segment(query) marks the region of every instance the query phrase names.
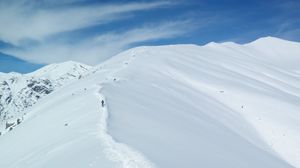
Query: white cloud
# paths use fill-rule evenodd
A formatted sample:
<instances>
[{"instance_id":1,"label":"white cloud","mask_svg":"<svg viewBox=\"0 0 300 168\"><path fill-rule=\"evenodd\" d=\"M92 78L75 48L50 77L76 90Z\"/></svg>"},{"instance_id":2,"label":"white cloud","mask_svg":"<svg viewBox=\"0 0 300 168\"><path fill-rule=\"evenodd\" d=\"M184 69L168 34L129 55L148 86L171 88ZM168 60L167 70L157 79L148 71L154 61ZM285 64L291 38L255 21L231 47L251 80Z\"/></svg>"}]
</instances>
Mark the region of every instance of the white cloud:
<instances>
[{"instance_id":1,"label":"white cloud","mask_svg":"<svg viewBox=\"0 0 300 168\"><path fill-rule=\"evenodd\" d=\"M167 1L159 2L139 3L117 4L111 4L101 5L99 4L75 6L77 5L55 6L57 1L42 1L43 3L39 1L23 0L16 1L12 0L13 1L0 1L0 25L1 29L0 34L0 40L16 45L21 45L22 40L32 39L31 40L43 41L45 38L58 33L75 30L114 21L122 18L123 15L131 12L155 8L173 4ZM73 0L62 0L61 3L68 4L75 1ZM46 6L52 4L50 8Z\"/></svg>"},{"instance_id":2,"label":"white cloud","mask_svg":"<svg viewBox=\"0 0 300 168\"><path fill-rule=\"evenodd\" d=\"M61 43L47 43L47 45L41 45L25 49L27 50L18 50L14 49L3 51L8 54L14 55L22 59L28 60L35 63L49 63L60 62L70 60L77 61L93 65L97 64L111 56L123 50L136 43L149 41L154 40L172 38L180 36L190 31L195 28L190 21L177 21L173 22L170 22L158 24L148 25L138 28L130 30L124 32L114 33L108 33L89 39L85 39L85 40L75 44ZM188 24L190 28L186 28Z\"/></svg>"},{"instance_id":3,"label":"white cloud","mask_svg":"<svg viewBox=\"0 0 300 168\"><path fill-rule=\"evenodd\" d=\"M184 33L188 31L187 25L191 25L190 30L193 26L188 22L190 21L177 21L173 22L168 22L158 25L147 25L143 27L136 29L131 30L124 33L120 35L121 34L115 33L110 33L96 37L96 41L101 44L101 43L105 43L110 42L117 43L121 45L126 45L138 42L158 39L165 38L170 38L175 37Z\"/></svg>"},{"instance_id":4,"label":"white cloud","mask_svg":"<svg viewBox=\"0 0 300 168\"><path fill-rule=\"evenodd\" d=\"M136 27L119 32L113 31L107 32L99 31L103 34L92 37L85 36L79 39L75 42L70 43L72 34L68 36L66 41L59 39L60 35L64 35L66 32L91 27L89 26L105 24L122 19L132 14L137 11L143 11L178 4L173 1L157 1L137 3L115 4L108 3L104 4L82 5L78 5L84 0L36 0L32 1L28 0L13 0L9 1L0 1L0 40L18 46L13 48L7 48L1 49L1 51L27 61L35 63L42 63L46 64L71 60L91 64L97 64L115 54L123 50L142 42L172 38L181 36L199 26L198 23L193 23L190 21L183 20L164 22L153 24L147 24L141 27L134 25L130 27ZM24 43L24 41L34 41L33 44Z\"/></svg>"}]
</instances>

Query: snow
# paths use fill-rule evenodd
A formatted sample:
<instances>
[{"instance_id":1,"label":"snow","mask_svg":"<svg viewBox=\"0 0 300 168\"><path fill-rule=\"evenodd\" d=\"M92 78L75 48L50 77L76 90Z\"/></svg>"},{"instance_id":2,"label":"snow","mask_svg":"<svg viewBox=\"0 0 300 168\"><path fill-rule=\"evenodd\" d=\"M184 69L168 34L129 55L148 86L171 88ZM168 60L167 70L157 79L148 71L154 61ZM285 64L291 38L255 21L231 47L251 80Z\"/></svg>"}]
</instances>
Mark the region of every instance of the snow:
<instances>
[{"instance_id":1,"label":"snow","mask_svg":"<svg viewBox=\"0 0 300 168\"><path fill-rule=\"evenodd\" d=\"M255 55L257 56L268 61L276 66L278 66L285 69L295 70L299 70L299 65L300 59L299 52L300 43L296 42L289 41L277 38L271 37L264 37L266 38L261 38L253 42L246 45L248 47L255 51L255 50L259 52Z\"/></svg>"},{"instance_id":2,"label":"snow","mask_svg":"<svg viewBox=\"0 0 300 168\"><path fill-rule=\"evenodd\" d=\"M61 167L84 168L88 167L157 168L205 167L209 168L226 167L250 168L257 167L271 168L294 167L300 167L300 113L300 80L298 63L300 54L300 44L271 37L266 37L244 45L232 43L211 43L203 46L191 45L176 45L134 48L121 53L94 68L87 73L82 80L73 80L70 84L65 84L40 100L33 106L25 110L27 114L24 121L13 130L0 137L0 167L44 168ZM72 69L58 69L57 64L31 74L42 74L41 76L58 80L61 72L72 72ZM105 100L105 106L101 107L101 100Z\"/></svg>"},{"instance_id":3,"label":"snow","mask_svg":"<svg viewBox=\"0 0 300 168\"><path fill-rule=\"evenodd\" d=\"M34 105L38 100L64 85L64 86L69 84L75 81L83 78L94 72L94 68L86 65L70 61L65 63L49 65L31 73L22 75L23 74L16 73L0 74L0 134L3 134L23 120L24 114L25 116L24 110ZM8 129L7 125L11 125Z\"/></svg>"},{"instance_id":4,"label":"snow","mask_svg":"<svg viewBox=\"0 0 300 168\"><path fill-rule=\"evenodd\" d=\"M69 87L71 88L56 92L43 99L35 106L31 110L27 120L23 122L20 126L2 136L0 141L1 149L0 156L1 158L0 167L28 167L32 168L72 167L76 168L83 167L93 167L100 164L104 167L113 167L113 165L105 159L101 142L98 136L98 125L101 115L95 106L98 102L94 94L94 89L90 88L87 90L79 90L75 87ZM75 89L77 91L76 96L72 96Z\"/></svg>"},{"instance_id":5,"label":"snow","mask_svg":"<svg viewBox=\"0 0 300 168\"><path fill-rule=\"evenodd\" d=\"M102 105L98 108L101 109L102 114L101 119L101 120L98 127L99 129L99 136L102 142L102 143L105 147L105 152L108 158L109 159L113 161L118 163L120 167L127 168L141 168L139 167L148 168L154 167L152 163L145 158L142 154L136 151L125 144L120 143L115 141L111 135L109 135L107 128L108 112L107 105ZM101 93L101 87L100 85L98 91L96 94L99 100L106 102L104 97Z\"/></svg>"},{"instance_id":6,"label":"snow","mask_svg":"<svg viewBox=\"0 0 300 168\"><path fill-rule=\"evenodd\" d=\"M144 57L137 60L126 69L116 74L117 78L125 79L121 84L104 87L104 94L112 104L111 127L113 136L121 141L134 146L145 153L155 163L160 163L161 167L183 167L204 166L219 167L224 164L228 167L248 167L244 165L239 165L236 160L246 163L250 167L267 167L271 165L264 165L258 160L264 157L253 153L263 153L268 150L275 157L283 158L293 165L299 166L299 151L297 147L300 143L299 138L299 89L288 83L299 83L299 79L286 73L282 80L282 73L277 74L277 69L273 68L273 64L262 63L245 54L238 54L243 46L235 50L222 45L201 47L192 45L141 48L139 56ZM252 150L264 150L259 152L246 149L248 142ZM270 72L275 79L260 72ZM243 146L241 150L234 150L238 145ZM236 156L238 152L245 153L241 156ZM218 125L216 130L210 127ZM222 135L228 133L236 136ZM144 130L152 130L145 134ZM252 155L258 156L246 158ZM157 142L158 136L161 141ZM217 137L222 137L221 141ZM160 146L161 149L154 148Z\"/></svg>"}]
</instances>

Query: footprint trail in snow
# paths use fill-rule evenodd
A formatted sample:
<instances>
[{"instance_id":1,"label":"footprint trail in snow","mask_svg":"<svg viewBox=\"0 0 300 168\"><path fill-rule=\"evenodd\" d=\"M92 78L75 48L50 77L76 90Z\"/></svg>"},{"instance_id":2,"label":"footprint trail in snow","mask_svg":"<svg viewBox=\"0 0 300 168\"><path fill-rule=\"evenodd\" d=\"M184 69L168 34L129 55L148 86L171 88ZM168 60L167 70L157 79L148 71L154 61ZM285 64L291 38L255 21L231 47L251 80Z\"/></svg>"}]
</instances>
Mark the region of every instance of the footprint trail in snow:
<instances>
[{"instance_id":1,"label":"footprint trail in snow","mask_svg":"<svg viewBox=\"0 0 300 168\"><path fill-rule=\"evenodd\" d=\"M133 149L127 145L119 142L116 142L112 136L108 133L108 131L107 127L108 123L107 124L109 114L108 112L107 103L104 96L101 93L101 86L99 85L97 89L96 95L99 100L99 107L101 114L101 121L100 121L98 126L99 132L99 137L105 149L105 153L108 159L114 162L121 168L153 168L155 167L153 163L148 160L143 154ZM105 104L102 107L101 100L104 100Z\"/></svg>"}]
</instances>

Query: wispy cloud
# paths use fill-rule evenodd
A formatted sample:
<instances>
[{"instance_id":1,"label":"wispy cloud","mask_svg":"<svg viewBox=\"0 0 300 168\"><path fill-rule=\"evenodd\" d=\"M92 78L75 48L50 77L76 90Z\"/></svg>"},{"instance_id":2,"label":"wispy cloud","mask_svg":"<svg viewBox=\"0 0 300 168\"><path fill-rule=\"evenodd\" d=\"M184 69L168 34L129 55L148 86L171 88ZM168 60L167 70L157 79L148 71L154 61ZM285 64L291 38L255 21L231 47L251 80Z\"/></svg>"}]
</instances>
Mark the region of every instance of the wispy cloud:
<instances>
[{"instance_id":1,"label":"wispy cloud","mask_svg":"<svg viewBox=\"0 0 300 168\"><path fill-rule=\"evenodd\" d=\"M169 21L161 21L154 23L138 23L124 29L117 29L109 31L105 31L101 30L102 25L106 24L110 24L130 16L134 17L136 12L173 6L177 4L176 2L166 1L137 2L125 3L107 3L103 4L91 3L86 4L81 0L62 0L61 2L44 0L45 1L33 1L23 0L15 1L10 1L0 2L0 40L14 45L16 47L2 48L0 51L34 63L51 63L72 60L82 62L89 64L96 64L119 52L142 42L173 38L181 36L189 32L198 27L199 22L193 23L191 20L181 19ZM95 26L100 30L95 32L93 35L85 36L75 40L71 33L75 30L83 29ZM62 40L61 36L67 35L67 40Z\"/></svg>"},{"instance_id":2,"label":"wispy cloud","mask_svg":"<svg viewBox=\"0 0 300 168\"><path fill-rule=\"evenodd\" d=\"M300 28L293 28L293 29L282 31L276 34L275 35L275 36L289 40L295 40L295 41L299 40L300 34Z\"/></svg>"},{"instance_id":3,"label":"wispy cloud","mask_svg":"<svg viewBox=\"0 0 300 168\"><path fill-rule=\"evenodd\" d=\"M21 45L22 41L27 40L33 40L42 41L47 37L51 35L63 32L75 30L84 28L95 25L98 25L124 18L122 16L131 12L150 9L173 4L167 1L160 2L115 4L103 4L81 5L75 5L55 6L55 1L50 2L44 1L37 3L38 1L23 0L17 1L11 0L13 1L0 1L0 28L1 26L0 37L1 40L16 45ZM74 1L69 0L65 1L60 2L67 4Z\"/></svg>"},{"instance_id":4,"label":"wispy cloud","mask_svg":"<svg viewBox=\"0 0 300 168\"><path fill-rule=\"evenodd\" d=\"M300 9L300 1L294 0L278 0L278 2L270 6L271 7L276 10L275 16L272 17L269 21L273 26L276 31L271 35L282 38L289 40L299 40L300 30L299 28L300 24L300 19L299 21L298 17L300 14L299 7Z\"/></svg>"},{"instance_id":5,"label":"wispy cloud","mask_svg":"<svg viewBox=\"0 0 300 168\"><path fill-rule=\"evenodd\" d=\"M84 62L90 64L95 64L118 52L134 43L164 38L171 38L183 34L181 22L171 22L153 25L147 25L118 33L106 32L102 32L100 36L85 38L81 39L77 42L71 44L64 41L46 39L58 34L86 28L97 25L107 24L124 18L133 12L142 11L173 5L171 1L154 1L150 2L118 4L114 3L97 4L75 4L84 2L81 0L72 0L50 1L46 0L42 1L16 0L11 1L0 1L0 40L9 44L12 44L17 47L2 48L1 51L31 62L38 63L48 63L59 62L69 60L74 60ZM34 43L29 45L25 44L24 41L34 41Z\"/></svg>"},{"instance_id":6,"label":"wispy cloud","mask_svg":"<svg viewBox=\"0 0 300 168\"><path fill-rule=\"evenodd\" d=\"M75 44L61 43L47 43L47 45L42 44L24 49L18 49L6 50L5 52L9 54L14 55L22 59L28 60L32 62L39 63L44 63L59 62L69 60L80 61L89 64L96 64L121 51L127 48L136 43L150 41L154 40L172 38L177 37L183 35L188 32L195 28L191 23L191 21L178 21L168 22L157 24L150 24L137 28L122 32L110 32L91 38L86 39L80 42ZM189 28L185 27L190 24Z\"/></svg>"},{"instance_id":7,"label":"wispy cloud","mask_svg":"<svg viewBox=\"0 0 300 168\"><path fill-rule=\"evenodd\" d=\"M160 40L173 38L180 42L202 43L212 41L225 41L229 39L237 42L244 43L263 36L274 36L299 40L299 8L300 3L295 0L275 0L270 3L264 2L244 4L240 3L220 3L191 1L173 0L161 1L157 0L145 1L131 0L117 3L109 1L102 2L91 0L0 0L0 51L34 63L50 63L71 60L83 62L90 64L96 64L125 49L142 44L159 44Z\"/></svg>"}]
</instances>

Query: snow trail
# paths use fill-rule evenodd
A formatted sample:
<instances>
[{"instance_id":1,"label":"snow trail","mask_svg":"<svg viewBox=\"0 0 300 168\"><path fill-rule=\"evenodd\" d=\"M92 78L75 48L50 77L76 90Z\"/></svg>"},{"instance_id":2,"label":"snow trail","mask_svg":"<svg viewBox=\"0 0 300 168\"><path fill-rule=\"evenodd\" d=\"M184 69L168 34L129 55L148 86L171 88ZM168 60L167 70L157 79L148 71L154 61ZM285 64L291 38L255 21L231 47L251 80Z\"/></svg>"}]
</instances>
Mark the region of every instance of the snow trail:
<instances>
[{"instance_id":1,"label":"snow trail","mask_svg":"<svg viewBox=\"0 0 300 168\"><path fill-rule=\"evenodd\" d=\"M104 150L105 154L109 160L110 160L117 163L118 167L123 168L153 168L155 167L153 163L147 159L145 157L143 154L133 149L127 145L116 141L108 132L107 125L108 127L108 123L107 123L109 115L108 110L108 106L104 96L101 93L101 89L102 89L101 85L98 85L96 95L99 100L99 107L102 116L100 121L98 125L99 133L99 138L100 138L105 149ZM102 105L100 100L104 100L104 108Z\"/></svg>"}]
</instances>

